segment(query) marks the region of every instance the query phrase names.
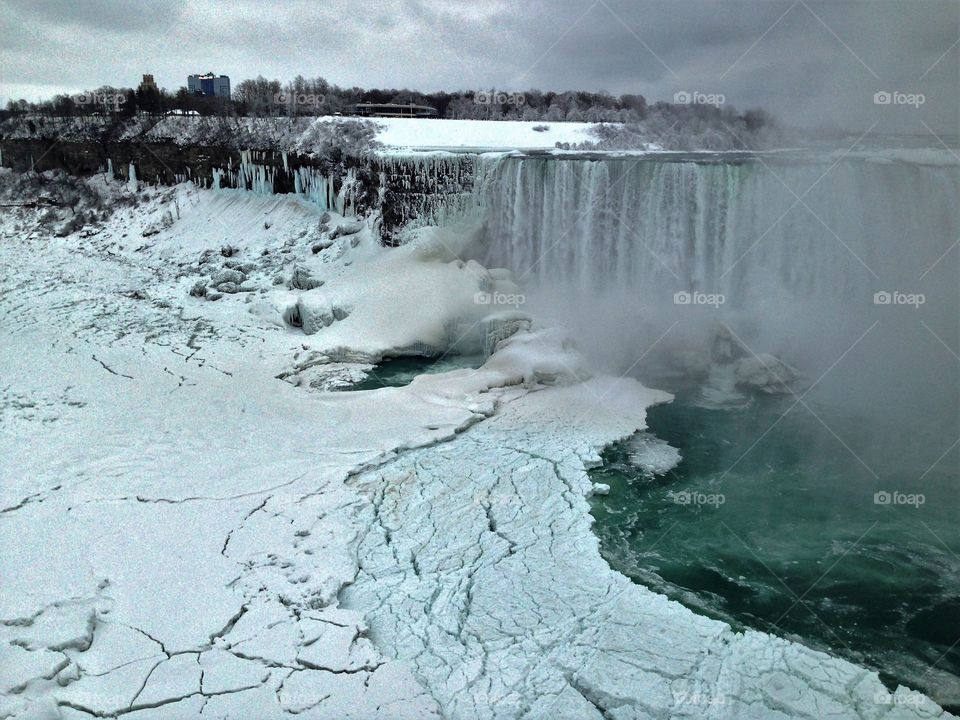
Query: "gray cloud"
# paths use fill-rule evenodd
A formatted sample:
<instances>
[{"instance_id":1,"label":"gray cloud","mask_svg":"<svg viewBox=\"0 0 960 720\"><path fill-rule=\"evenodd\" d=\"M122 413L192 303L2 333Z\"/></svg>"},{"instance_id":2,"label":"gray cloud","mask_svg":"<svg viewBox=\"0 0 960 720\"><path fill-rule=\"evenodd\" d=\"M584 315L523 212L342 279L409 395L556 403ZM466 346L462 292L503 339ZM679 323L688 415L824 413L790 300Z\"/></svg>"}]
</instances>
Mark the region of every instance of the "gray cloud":
<instances>
[{"instance_id":1,"label":"gray cloud","mask_svg":"<svg viewBox=\"0 0 960 720\"><path fill-rule=\"evenodd\" d=\"M337 84L454 90L496 86L505 89L605 89L613 93L640 92L652 100L667 99L679 90L723 93L736 107L767 107L788 122L804 125L833 124L858 130L878 121L880 130L926 132L920 120L942 133L956 133L958 124L960 5L956 0L844 0L836 3L811 0L537 0L523 4L500 0L365 0L361 1L251 0L145 0L139 3L116 0L0 0L1 97L36 97L108 84L134 86L143 72L153 72L161 84L175 90L191 72L210 70L229 74L235 81L260 74L287 80L297 74L322 75ZM882 90L925 94L922 108L875 106L873 94Z\"/></svg>"}]
</instances>

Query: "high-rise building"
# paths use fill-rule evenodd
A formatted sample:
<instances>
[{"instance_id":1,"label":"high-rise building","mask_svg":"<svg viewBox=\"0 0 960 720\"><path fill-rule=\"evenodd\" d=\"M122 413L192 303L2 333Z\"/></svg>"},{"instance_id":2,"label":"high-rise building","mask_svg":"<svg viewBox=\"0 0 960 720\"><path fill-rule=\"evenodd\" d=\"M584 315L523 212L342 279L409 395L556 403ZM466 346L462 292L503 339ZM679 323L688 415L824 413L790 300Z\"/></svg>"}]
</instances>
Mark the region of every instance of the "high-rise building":
<instances>
[{"instance_id":1,"label":"high-rise building","mask_svg":"<svg viewBox=\"0 0 960 720\"><path fill-rule=\"evenodd\" d=\"M216 76L211 72L206 74L189 75L187 84L188 90L191 94L201 95L210 97L229 98L231 94L229 77L225 75Z\"/></svg>"},{"instance_id":2,"label":"high-rise building","mask_svg":"<svg viewBox=\"0 0 960 720\"><path fill-rule=\"evenodd\" d=\"M139 88L141 92L151 91L155 93L158 89L152 74L143 74L141 84L140 82Z\"/></svg>"}]
</instances>

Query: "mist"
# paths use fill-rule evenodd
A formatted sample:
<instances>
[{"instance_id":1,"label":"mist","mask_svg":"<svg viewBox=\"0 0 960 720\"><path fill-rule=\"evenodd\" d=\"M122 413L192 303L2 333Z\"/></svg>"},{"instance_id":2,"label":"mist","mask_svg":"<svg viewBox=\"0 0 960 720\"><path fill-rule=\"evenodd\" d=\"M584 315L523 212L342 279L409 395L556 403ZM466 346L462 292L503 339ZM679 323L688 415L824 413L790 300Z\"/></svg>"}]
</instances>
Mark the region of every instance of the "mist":
<instances>
[{"instance_id":1,"label":"mist","mask_svg":"<svg viewBox=\"0 0 960 720\"><path fill-rule=\"evenodd\" d=\"M565 161L509 160L491 170L485 261L513 269L526 295L524 310L570 328L584 353L603 371L634 376L651 386L676 391L710 370L712 346L718 335L731 335L748 355L770 354L798 372L795 380L768 388L800 412L824 413L863 429L856 451L868 465L898 473L905 446L922 437L920 456L909 460L929 467L958 435L958 365L952 350L958 342L958 258L951 250L960 231L960 213L942 200L960 194L955 166L899 162L881 156L820 159L809 157L768 166L758 162L735 167L661 161L630 164L621 160L598 161L587 170Z\"/></svg>"}]
</instances>

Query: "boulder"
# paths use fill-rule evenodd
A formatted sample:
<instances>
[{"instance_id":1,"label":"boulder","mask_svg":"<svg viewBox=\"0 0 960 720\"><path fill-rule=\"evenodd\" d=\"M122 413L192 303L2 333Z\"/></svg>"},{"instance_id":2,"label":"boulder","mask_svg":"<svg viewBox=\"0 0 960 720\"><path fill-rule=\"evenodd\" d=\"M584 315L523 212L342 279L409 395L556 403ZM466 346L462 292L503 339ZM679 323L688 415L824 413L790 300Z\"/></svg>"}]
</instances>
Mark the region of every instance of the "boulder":
<instances>
[{"instance_id":1,"label":"boulder","mask_svg":"<svg viewBox=\"0 0 960 720\"><path fill-rule=\"evenodd\" d=\"M214 275L211 280L211 284L217 286L223 283L231 283L238 285L246 280L246 275L241 271L233 269L224 269Z\"/></svg>"},{"instance_id":2,"label":"boulder","mask_svg":"<svg viewBox=\"0 0 960 720\"><path fill-rule=\"evenodd\" d=\"M292 275L288 285L291 289L310 290L319 287L323 285L323 281L313 277L308 269L298 265L294 267Z\"/></svg>"},{"instance_id":3,"label":"boulder","mask_svg":"<svg viewBox=\"0 0 960 720\"><path fill-rule=\"evenodd\" d=\"M333 239L344 236L354 235L360 232L363 228L363 223L356 221L345 221L338 224L332 232L330 237Z\"/></svg>"}]
</instances>

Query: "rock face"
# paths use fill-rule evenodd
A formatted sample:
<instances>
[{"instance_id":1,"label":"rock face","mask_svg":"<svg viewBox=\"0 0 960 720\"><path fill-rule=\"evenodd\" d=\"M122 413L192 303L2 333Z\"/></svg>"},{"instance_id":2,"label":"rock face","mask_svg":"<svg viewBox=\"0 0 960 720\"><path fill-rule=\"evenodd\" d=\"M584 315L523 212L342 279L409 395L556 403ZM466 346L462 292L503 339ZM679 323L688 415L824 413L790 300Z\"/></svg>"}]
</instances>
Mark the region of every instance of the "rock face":
<instances>
[{"instance_id":1,"label":"rock face","mask_svg":"<svg viewBox=\"0 0 960 720\"><path fill-rule=\"evenodd\" d=\"M168 141L119 141L115 140L74 142L50 139L4 138L2 142L3 165L18 172L60 169L79 176L101 173L112 165L114 178L126 181L131 164L136 168L137 178L141 181L166 185L192 180L202 186L232 187L234 182L247 189L254 189L249 174L224 172L242 165L245 157L241 149L209 146L184 146ZM370 155L363 158L347 158L343 166L330 174L333 196L339 192L349 177L353 211L361 215L373 209L380 211L383 244L396 244L398 231L407 226L420 226L438 221L448 212L457 212L470 204L477 159L475 154L464 153L455 155L412 154L408 157ZM301 170L323 174L329 171L322 159L307 154L254 149L255 166L263 177L269 177L269 188L276 193L293 193L297 191L297 172ZM166 227L162 218L153 226L148 226L146 234L151 235ZM345 236L356 232L349 223L333 230Z\"/></svg>"}]
</instances>

